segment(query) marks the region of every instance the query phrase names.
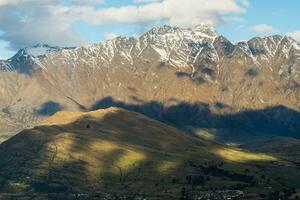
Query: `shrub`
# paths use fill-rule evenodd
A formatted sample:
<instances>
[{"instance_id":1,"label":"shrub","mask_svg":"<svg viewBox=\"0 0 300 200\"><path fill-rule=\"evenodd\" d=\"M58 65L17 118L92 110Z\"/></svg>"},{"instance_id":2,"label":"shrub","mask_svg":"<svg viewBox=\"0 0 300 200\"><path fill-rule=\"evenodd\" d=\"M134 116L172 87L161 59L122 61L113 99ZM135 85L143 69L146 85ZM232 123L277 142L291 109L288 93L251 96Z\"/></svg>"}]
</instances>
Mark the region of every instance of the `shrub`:
<instances>
[{"instance_id":1,"label":"shrub","mask_svg":"<svg viewBox=\"0 0 300 200\"><path fill-rule=\"evenodd\" d=\"M245 73L246 76L252 77L256 77L258 74L257 70L253 68L249 68L251 69L248 69Z\"/></svg>"}]
</instances>

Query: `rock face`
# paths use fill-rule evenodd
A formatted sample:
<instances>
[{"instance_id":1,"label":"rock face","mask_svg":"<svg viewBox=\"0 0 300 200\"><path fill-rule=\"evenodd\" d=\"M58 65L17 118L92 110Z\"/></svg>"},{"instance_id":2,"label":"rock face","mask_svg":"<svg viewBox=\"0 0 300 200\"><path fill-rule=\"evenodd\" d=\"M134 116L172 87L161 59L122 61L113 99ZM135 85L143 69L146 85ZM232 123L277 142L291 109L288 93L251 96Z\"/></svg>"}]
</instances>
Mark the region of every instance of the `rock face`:
<instances>
[{"instance_id":1,"label":"rock face","mask_svg":"<svg viewBox=\"0 0 300 200\"><path fill-rule=\"evenodd\" d=\"M35 125L42 119L51 115L60 110L89 110L113 106L119 106L138 111L163 121L182 126L190 125L197 126L225 126L229 122L230 126L240 126L246 128L256 128L258 121L267 127L260 127L259 131L294 135L299 131L300 85L300 45L293 39L287 36L276 35L263 38L256 38L234 44L222 36L217 34L212 27L205 25L200 25L190 29L166 26L154 28L138 38L119 37L97 44L75 48L62 48L39 45L21 50L11 59L0 62L0 132L7 133L15 133L21 129ZM268 127L273 125L275 119L278 127Z\"/></svg>"}]
</instances>

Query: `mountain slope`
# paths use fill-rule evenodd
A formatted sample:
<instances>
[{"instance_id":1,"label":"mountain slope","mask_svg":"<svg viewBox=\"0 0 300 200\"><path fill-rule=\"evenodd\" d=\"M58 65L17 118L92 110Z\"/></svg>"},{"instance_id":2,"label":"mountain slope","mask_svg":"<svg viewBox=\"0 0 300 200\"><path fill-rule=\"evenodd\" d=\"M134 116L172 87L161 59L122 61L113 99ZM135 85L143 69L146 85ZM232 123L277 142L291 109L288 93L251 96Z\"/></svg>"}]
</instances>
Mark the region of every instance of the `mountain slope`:
<instances>
[{"instance_id":1,"label":"mountain slope","mask_svg":"<svg viewBox=\"0 0 300 200\"><path fill-rule=\"evenodd\" d=\"M116 193L121 196L136 195L145 196L150 199L178 199L184 186L188 195L205 195L212 187L218 190L230 189L235 190L239 189L244 191L246 196L259 199L258 193L267 195L279 188L299 188L299 172L294 164L270 155L248 152L193 138L178 130L137 113L115 108L86 113L76 113L60 112L44 122L42 126L23 131L0 145L0 161L1 189L2 197L9 197L11 193L18 192L19 196L43 197L44 192L49 194L48 198L56 198L55 193L63 192L71 197L79 193L88 199L93 197ZM287 173L281 175L282 170ZM271 190L266 188L272 186Z\"/></svg>"},{"instance_id":2,"label":"mountain slope","mask_svg":"<svg viewBox=\"0 0 300 200\"><path fill-rule=\"evenodd\" d=\"M177 107L178 113L193 113L195 109L204 111L203 115L224 116L228 120L233 115L250 111L261 111L259 119L242 115L242 129L250 128L256 132L257 122L270 122L275 121L279 128L276 132L269 126L258 130L267 133L299 137L298 117L299 113L300 82L299 75L300 45L290 37L276 35L263 38L254 38L246 42L239 42L235 44L215 32L212 27L205 25L200 25L190 29L166 26L154 28L138 38L119 37L97 44L75 48L64 48L60 49L43 45L38 46L30 50L22 50L14 57L6 61L2 61L0 75L0 109L9 123L18 125L13 127L2 124L0 132L16 132L27 127L31 127L60 110L75 111L102 108L98 103L111 104L104 101L110 98L115 102L120 102L124 105L132 105L129 107L144 106L141 111L149 116L165 116L165 108ZM197 120L196 124L190 123L182 124L186 126L201 126L212 120L200 117L196 120L189 114L188 122ZM230 126L241 123L234 118L230 123ZM155 117L162 121L169 121L169 118L163 118ZM227 123L214 124L216 128ZM40 52L41 47L49 50Z\"/></svg>"}]
</instances>

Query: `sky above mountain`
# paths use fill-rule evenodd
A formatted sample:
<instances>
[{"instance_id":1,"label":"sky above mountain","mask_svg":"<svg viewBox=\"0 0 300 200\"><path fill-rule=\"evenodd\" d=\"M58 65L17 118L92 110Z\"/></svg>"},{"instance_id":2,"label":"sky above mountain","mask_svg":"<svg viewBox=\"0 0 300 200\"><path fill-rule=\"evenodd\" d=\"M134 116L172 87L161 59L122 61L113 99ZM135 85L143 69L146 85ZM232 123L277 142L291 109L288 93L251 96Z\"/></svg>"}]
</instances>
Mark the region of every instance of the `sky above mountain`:
<instances>
[{"instance_id":1,"label":"sky above mountain","mask_svg":"<svg viewBox=\"0 0 300 200\"><path fill-rule=\"evenodd\" d=\"M214 26L218 32L233 41L240 40L246 40L257 35L262 36L276 34L287 34L300 41L300 25L299 16L300 0L294 0L277 1L271 0L157 0L0 0L0 58L9 58L19 49L39 43L45 43L57 46L76 46L99 42L115 37L116 35L131 36L137 36L141 34L154 26L158 26L166 24L183 27L192 27L198 24L203 23L210 24Z\"/></svg>"}]
</instances>

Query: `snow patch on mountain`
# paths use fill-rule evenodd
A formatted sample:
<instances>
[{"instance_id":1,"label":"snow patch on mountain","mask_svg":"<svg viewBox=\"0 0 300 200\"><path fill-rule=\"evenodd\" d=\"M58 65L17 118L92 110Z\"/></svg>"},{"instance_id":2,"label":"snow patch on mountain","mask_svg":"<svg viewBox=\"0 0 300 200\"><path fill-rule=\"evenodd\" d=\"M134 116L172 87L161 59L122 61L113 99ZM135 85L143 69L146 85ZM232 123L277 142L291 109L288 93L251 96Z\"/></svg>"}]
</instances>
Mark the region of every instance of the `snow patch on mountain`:
<instances>
[{"instance_id":1,"label":"snow patch on mountain","mask_svg":"<svg viewBox=\"0 0 300 200\"><path fill-rule=\"evenodd\" d=\"M4 60L0 60L0 71L6 71L7 72L15 70L14 69L13 65L8 61Z\"/></svg>"},{"instance_id":2,"label":"snow patch on mountain","mask_svg":"<svg viewBox=\"0 0 300 200\"><path fill-rule=\"evenodd\" d=\"M300 54L300 46L294 39L287 37L283 37L278 35L265 37L257 37L247 41L241 41L233 44L225 38L217 33L212 26L201 24L192 28L183 28L168 26L155 27L138 38L126 37L117 37L100 43L74 48L66 48L54 47L44 44L39 44L29 48L25 48L21 50L11 59L5 62L0 62L1 69L13 69L12 63L22 61L25 59L29 60L44 69L44 61L48 60L55 65L77 66L98 67L110 67L114 65L128 64L132 66L136 63L147 62L153 57L155 59L159 58L158 62L167 63L176 68L192 68L194 72L196 67L203 61L207 63L215 63L218 67L224 56L231 56L239 51L240 48L243 53L243 60L251 59L256 66L262 66L269 65L277 56L289 58L291 53L298 58ZM51 59L44 59L49 56Z\"/></svg>"},{"instance_id":3,"label":"snow patch on mountain","mask_svg":"<svg viewBox=\"0 0 300 200\"><path fill-rule=\"evenodd\" d=\"M56 52L60 50L60 48L56 47L51 47L47 45L39 45L35 46L31 48L26 48L25 50L26 54L31 56L36 57L43 56L51 53Z\"/></svg>"},{"instance_id":4,"label":"snow patch on mountain","mask_svg":"<svg viewBox=\"0 0 300 200\"><path fill-rule=\"evenodd\" d=\"M213 45L214 39L219 36L214 29L210 26L206 25L199 25L193 28L185 29L180 28L168 26L156 27L151 30L140 37L140 44L147 44L144 46L150 46L160 57L161 61L169 61L169 63L175 67L181 67L192 66L200 55L202 51L205 46L209 46L208 50L209 49L213 49L210 53L212 57L217 58L217 53L214 49Z\"/></svg>"},{"instance_id":5,"label":"snow patch on mountain","mask_svg":"<svg viewBox=\"0 0 300 200\"><path fill-rule=\"evenodd\" d=\"M25 56L37 57L46 56L52 53L58 52L59 51L63 49L74 49L72 48L67 48L55 47L45 44L37 44L37 45L30 47L25 48L20 50L17 54L18 57L23 56L27 57ZM14 57L16 57L15 55Z\"/></svg>"}]
</instances>

